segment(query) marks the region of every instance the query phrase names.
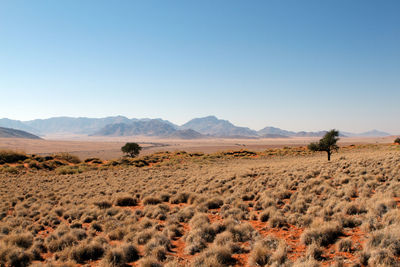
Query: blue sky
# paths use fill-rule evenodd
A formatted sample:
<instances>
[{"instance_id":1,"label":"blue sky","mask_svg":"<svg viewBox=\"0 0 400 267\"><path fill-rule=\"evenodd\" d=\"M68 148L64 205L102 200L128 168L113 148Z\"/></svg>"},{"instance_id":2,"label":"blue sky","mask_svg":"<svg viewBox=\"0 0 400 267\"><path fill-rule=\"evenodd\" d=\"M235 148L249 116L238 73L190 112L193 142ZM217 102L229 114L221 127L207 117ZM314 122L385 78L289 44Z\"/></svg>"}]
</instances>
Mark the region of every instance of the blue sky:
<instances>
[{"instance_id":1,"label":"blue sky","mask_svg":"<svg viewBox=\"0 0 400 267\"><path fill-rule=\"evenodd\" d=\"M315 1L284 0L268 1L150 1L72 1L36 1L2 0L0 6L0 117L24 120L57 116L76 116L99 117L117 115L139 118L165 118L179 125L194 117L214 115L239 125L259 129L269 125L291 130L317 130L335 128L347 131L359 132L375 128L393 133L400 133L399 117L400 113L400 1L337 0Z\"/></svg>"}]
</instances>

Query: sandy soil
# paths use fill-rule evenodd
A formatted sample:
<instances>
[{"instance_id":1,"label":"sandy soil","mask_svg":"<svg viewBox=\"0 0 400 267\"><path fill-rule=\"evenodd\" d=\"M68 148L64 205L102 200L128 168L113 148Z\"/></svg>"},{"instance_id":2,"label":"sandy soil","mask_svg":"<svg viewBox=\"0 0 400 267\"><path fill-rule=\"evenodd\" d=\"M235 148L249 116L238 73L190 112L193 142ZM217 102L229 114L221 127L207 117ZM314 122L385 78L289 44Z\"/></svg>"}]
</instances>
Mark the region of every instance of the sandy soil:
<instances>
[{"instance_id":1,"label":"sandy soil","mask_svg":"<svg viewBox=\"0 0 400 267\"><path fill-rule=\"evenodd\" d=\"M126 142L136 142L141 144L144 148L141 155L145 155L161 151L177 151L184 150L188 152L197 152L212 153L220 151L243 149L257 151L261 151L270 148L277 148L287 146L304 146L311 142L320 138L301 137L297 138L276 138L254 139L209 139L187 140L165 139L153 138L137 136L133 137L94 137L75 135L64 136L58 135L52 136L45 136L43 140L18 139L14 138L0 138L0 149L9 149L23 151L29 154L37 154L42 155L60 152L68 152L78 156L83 159L91 157L98 157L105 160L118 158L122 156L120 149ZM394 137L385 137L383 138L343 138L339 141L339 145L362 144L385 143L393 143Z\"/></svg>"}]
</instances>

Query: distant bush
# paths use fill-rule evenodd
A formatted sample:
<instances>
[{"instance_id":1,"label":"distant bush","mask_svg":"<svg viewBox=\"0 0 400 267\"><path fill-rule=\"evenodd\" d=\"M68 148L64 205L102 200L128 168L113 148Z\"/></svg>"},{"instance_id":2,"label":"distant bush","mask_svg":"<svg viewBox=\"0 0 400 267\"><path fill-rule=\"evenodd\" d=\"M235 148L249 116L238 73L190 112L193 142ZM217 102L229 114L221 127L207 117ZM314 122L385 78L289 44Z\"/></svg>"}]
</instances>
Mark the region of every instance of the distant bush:
<instances>
[{"instance_id":1,"label":"distant bush","mask_svg":"<svg viewBox=\"0 0 400 267\"><path fill-rule=\"evenodd\" d=\"M59 153L55 155L53 155L54 158L60 160L64 160L70 163L76 164L81 163L81 160L77 156L64 152L63 153Z\"/></svg>"},{"instance_id":2,"label":"distant bush","mask_svg":"<svg viewBox=\"0 0 400 267\"><path fill-rule=\"evenodd\" d=\"M9 163L15 163L17 162L26 160L28 157L25 153L13 151L11 150L0 150L0 164Z\"/></svg>"},{"instance_id":3,"label":"distant bush","mask_svg":"<svg viewBox=\"0 0 400 267\"><path fill-rule=\"evenodd\" d=\"M400 144L400 137L399 137L395 139L394 142L394 143L399 144Z\"/></svg>"}]
</instances>

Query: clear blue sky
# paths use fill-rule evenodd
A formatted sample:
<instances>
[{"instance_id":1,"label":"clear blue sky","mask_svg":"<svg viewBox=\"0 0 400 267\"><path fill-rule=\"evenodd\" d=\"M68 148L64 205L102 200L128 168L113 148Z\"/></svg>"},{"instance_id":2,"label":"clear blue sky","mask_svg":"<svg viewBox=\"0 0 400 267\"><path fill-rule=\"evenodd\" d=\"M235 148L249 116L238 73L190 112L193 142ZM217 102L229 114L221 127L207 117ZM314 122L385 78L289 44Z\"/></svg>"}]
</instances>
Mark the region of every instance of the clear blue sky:
<instances>
[{"instance_id":1,"label":"clear blue sky","mask_svg":"<svg viewBox=\"0 0 400 267\"><path fill-rule=\"evenodd\" d=\"M269 125L291 130L317 130L335 128L347 131L359 132L374 128L400 134L400 1L334 0L216 1L103 1L1 0L0 8L0 117L24 120L57 116L78 116L99 117L117 115L139 118L165 118L179 125L194 117L214 115L239 125L259 129Z\"/></svg>"}]
</instances>

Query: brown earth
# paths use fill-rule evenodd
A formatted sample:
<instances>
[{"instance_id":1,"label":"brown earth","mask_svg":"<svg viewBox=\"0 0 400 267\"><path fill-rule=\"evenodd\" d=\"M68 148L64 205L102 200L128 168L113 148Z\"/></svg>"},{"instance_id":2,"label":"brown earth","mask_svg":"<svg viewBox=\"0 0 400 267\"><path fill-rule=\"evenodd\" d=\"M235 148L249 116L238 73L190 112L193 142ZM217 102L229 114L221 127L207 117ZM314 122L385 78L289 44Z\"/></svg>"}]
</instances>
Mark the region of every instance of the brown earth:
<instances>
[{"instance_id":1,"label":"brown earth","mask_svg":"<svg viewBox=\"0 0 400 267\"><path fill-rule=\"evenodd\" d=\"M268 148L281 148L287 146L304 146L318 138L301 137L295 138L275 138L253 139L212 139L182 140L164 139L144 137L103 137L73 136L45 136L43 140L0 138L0 149L9 149L21 151L31 154L46 155L61 152L69 152L83 159L87 158L96 157L107 160L117 158L122 156L120 148L127 142L137 142L144 148L140 155L147 155L161 151L179 151L213 153L221 151L245 149L255 151L262 151ZM388 144L393 142L394 138L390 137L384 137L382 138L341 138L339 145L346 146L352 144Z\"/></svg>"},{"instance_id":2,"label":"brown earth","mask_svg":"<svg viewBox=\"0 0 400 267\"><path fill-rule=\"evenodd\" d=\"M172 266L328 266L336 264L351 266L368 264L372 266L398 266L400 262L400 208L400 147L393 145L358 145L344 147L327 162L325 153L311 153L304 148L271 149L256 153L249 151L230 151L212 154L162 153L146 157L152 164L140 167L102 164L98 169L70 175L58 175L55 171L32 170L16 174L0 172L0 264L15 265L23 262L98 266L116 266L117 255L121 254L121 263L133 266L149 266L149 262ZM131 244L139 253L139 260L130 260L123 248ZM102 251L101 255L87 252L93 245Z\"/></svg>"}]
</instances>

